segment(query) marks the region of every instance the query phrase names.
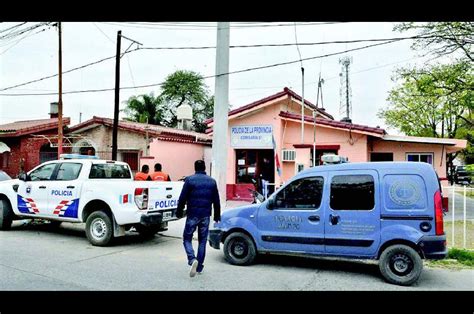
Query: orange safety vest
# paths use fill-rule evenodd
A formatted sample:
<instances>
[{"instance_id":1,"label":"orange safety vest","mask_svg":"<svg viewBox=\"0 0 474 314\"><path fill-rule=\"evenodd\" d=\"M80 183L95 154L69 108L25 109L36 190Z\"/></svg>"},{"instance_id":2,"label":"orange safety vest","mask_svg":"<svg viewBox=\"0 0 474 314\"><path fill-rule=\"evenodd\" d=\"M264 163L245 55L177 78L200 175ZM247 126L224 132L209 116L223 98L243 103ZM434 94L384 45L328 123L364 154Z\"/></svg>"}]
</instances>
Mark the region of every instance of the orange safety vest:
<instances>
[{"instance_id":1,"label":"orange safety vest","mask_svg":"<svg viewBox=\"0 0 474 314\"><path fill-rule=\"evenodd\" d=\"M157 172L153 172L151 175L152 180L155 181L169 181L169 175L163 172L159 171Z\"/></svg>"},{"instance_id":2,"label":"orange safety vest","mask_svg":"<svg viewBox=\"0 0 474 314\"><path fill-rule=\"evenodd\" d=\"M146 181L149 175L145 173L141 172L137 172L135 178L135 180L140 181Z\"/></svg>"}]
</instances>

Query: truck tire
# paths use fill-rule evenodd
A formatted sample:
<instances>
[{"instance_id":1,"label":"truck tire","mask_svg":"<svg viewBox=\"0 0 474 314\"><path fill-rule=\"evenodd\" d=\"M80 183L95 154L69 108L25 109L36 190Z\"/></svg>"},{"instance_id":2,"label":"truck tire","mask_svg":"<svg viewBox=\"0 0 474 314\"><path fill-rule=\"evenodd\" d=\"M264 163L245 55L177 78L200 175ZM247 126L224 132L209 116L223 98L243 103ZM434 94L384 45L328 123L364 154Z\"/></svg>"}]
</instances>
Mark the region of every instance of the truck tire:
<instances>
[{"instance_id":1,"label":"truck tire","mask_svg":"<svg viewBox=\"0 0 474 314\"><path fill-rule=\"evenodd\" d=\"M113 225L111 217L102 211L95 211L88 216L86 223L86 235L90 243L95 246L106 246L110 243L113 238Z\"/></svg>"},{"instance_id":2,"label":"truck tire","mask_svg":"<svg viewBox=\"0 0 474 314\"><path fill-rule=\"evenodd\" d=\"M234 232L227 236L224 242L224 252L226 260L231 264L236 265L249 265L253 263L257 255L256 248L254 243L252 239L247 234L240 232Z\"/></svg>"},{"instance_id":3,"label":"truck tire","mask_svg":"<svg viewBox=\"0 0 474 314\"><path fill-rule=\"evenodd\" d=\"M379 265L379 269L385 280L393 284L408 286L417 281L422 271L423 263L419 254L412 248L406 245L397 244L387 247L380 256Z\"/></svg>"},{"instance_id":4,"label":"truck tire","mask_svg":"<svg viewBox=\"0 0 474 314\"><path fill-rule=\"evenodd\" d=\"M12 223L14 215L14 214L9 201L8 200L4 198L0 198L0 230L10 230L11 228Z\"/></svg>"},{"instance_id":5,"label":"truck tire","mask_svg":"<svg viewBox=\"0 0 474 314\"><path fill-rule=\"evenodd\" d=\"M140 235L141 236L145 238L153 238L158 231L162 230L161 226L159 225L146 226L142 225L136 225L135 228L136 230Z\"/></svg>"}]
</instances>

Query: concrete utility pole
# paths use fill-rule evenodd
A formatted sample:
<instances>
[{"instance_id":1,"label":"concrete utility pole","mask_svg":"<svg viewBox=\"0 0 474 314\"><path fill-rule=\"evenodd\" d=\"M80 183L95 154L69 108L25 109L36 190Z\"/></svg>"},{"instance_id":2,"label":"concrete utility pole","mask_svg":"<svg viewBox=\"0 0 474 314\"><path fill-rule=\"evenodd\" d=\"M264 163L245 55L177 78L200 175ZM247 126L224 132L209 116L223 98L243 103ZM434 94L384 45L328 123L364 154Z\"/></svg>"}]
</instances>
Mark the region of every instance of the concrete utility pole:
<instances>
[{"instance_id":1,"label":"concrete utility pole","mask_svg":"<svg viewBox=\"0 0 474 314\"><path fill-rule=\"evenodd\" d=\"M58 22L59 47L59 56L58 61L59 71L58 75L59 79L58 98L59 96L58 103L58 160L63 151L62 149L63 137L63 123L62 114L63 110L62 109L63 105L62 100L62 39L61 26L61 22Z\"/></svg>"},{"instance_id":2,"label":"concrete utility pole","mask_svg":"<svg viewBox=\"0 0 474 314\"><path fill-rule=\"evenodd\" d=\"M118 130L119 108L119 103L120 81L120 67L121 37L121 33L120 29L117 33L117 43L116 58L115 81L115 89L114 112L114 121L113 125L112 146L112 160L117 160L117 144Z\"/></svg>"},{"instance_id":3,"label":"concrete utility pole","mask_svg":"<svg viewBox=\"0 0 474 314\"><path fill-rule=\"evenodd\" d=\"M302 97L301 120L301 144L304 144L304 69L305 68L301 67L302 77Z\"/></svg>"},{"instance_id":4,"label":"concrete utility pole","mask_svg":"<svg viewBox=\"0 0 474 314\"><path fill-rule=\"evenodd\" d=\"M227 139L228 127L228 110L229 104L228 97L229 83L228 74L222 74L229 72L229 54L230 22L218 22L217 31L216 62L215 97L213 123L214 121L213 129L212 158L211 172L218 185L221 207L224 208L226 203L226 181L227 159L227 149L228 143Z\"/></svg>"}]
</instances>

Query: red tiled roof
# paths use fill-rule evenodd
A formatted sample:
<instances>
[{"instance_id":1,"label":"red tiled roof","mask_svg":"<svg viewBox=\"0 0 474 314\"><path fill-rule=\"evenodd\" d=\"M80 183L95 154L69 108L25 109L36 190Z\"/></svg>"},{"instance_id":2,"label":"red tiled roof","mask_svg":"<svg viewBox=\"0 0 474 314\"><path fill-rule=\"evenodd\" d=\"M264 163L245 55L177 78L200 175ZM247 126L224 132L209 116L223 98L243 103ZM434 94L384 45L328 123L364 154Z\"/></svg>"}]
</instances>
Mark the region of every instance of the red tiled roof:
<instances>
[{"instance_id":1,"label":"red tiled roof","mask_svg":"<svg viewBox=\"0 0 474 314\"><path fill-rule=\"evenodd\" d=\"M212 141L211 137L203 133L177 129L150 124L127 121L119 121L119 128L130 131L145 134L148 130L148 134L153 137L157 137L164 140L176 140L188 142L190 141L194 142L195 141L206 143ZM79 132L86 127L97 125L106 125L113 128L113 119L94 116L93 118L69 128L70 133Z\"/></svg>"},{"instance_id":2,"label":"red tiled roof","mask_svg":"<svg viewBox=\"0 0 474 314\"><path fill-rule=\"evenodd\" d=\"M285 95L291 96L301 101L302 97L291 90L289 88L285 87L282 92L279 92L275 94L248 104L230 111L228 115L229 117L236 114L255 107L278 98ZM318 112L322 115L324 115L331 119L334 119L332 115L329 114L322 109L318 108ZM313 109L316 109L316 106L307 100L305 98L305 104ZM204 121L204 123L209 124L213 122L213 117Z\"/></svg>"},{"instance_id":3,"label":"red tiled roof","mask_svg":"<svg viewBox=\"0 0 474 314\"><path fill-rule=\"evenodd\" d=\"M41 132L57 128L58 126L58 121L57 117L52 119L26 120L22 121L18 121L11 123L0 125L0 137L12 137L21 136L29 134ZM66 117L63 120L63 125L66 126L70 124L70 118Z\"/></svg>"},{"instance_id":4,"label":"red tiled roof","mask_svg":"<svg viewBox=\"0 0 474 314\"><path fill-rule=\"evenodd\" d=\"M339 121L316 118L316 124L323 125L331 126L331 127L347 129L358 131L362 131L370 133L374 133L380 135L386 134L385 130L381 128L370 127L368 126L343 122ZM286 118L293 119L301 121L301 115L285 112L281 111L279 116ZM305 116L304 119L307 122L314 122L313 117L309 116Z\"/></svg>"}]
</instances>

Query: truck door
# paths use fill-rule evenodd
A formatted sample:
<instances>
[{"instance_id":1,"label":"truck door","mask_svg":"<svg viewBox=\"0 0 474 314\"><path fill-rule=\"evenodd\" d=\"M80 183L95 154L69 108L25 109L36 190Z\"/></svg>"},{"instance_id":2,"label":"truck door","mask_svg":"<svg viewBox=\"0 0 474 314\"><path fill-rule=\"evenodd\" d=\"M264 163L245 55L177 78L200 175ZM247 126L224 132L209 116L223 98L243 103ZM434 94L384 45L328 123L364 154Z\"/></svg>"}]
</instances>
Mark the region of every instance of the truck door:
<instances>
[{"instance_id":1,"label":"truck door","mask_svg":"<svg viewBox=\"0 0 474 314\"><path fill-rule=\"evenodd\" d=\"M370 170L353 170L349 171L340 171L334 172L328 175L328 186L329 194L326 218L324 222L325 226L325 243L326 253L333 255L369 256L375 254L378 248L380 240L380 211L378 175L376 171Z\"/></svg>"},{"instance_id":2,"label":"truck door","mask_svg":"<svg viewBox=\"0 0 474 314\"><path fill-rule=\"evenodd\" d=\"M260 232L260 238L258 240L263 248L269 251L290 251L310 253L320 253L324 252L324 211L321 205L325 175L319 175L307 177L294 180L284 187L272 197L274 201L274 208L268 210L264 202L258 212L258 228Z\"/></svg>"},{"instance_id":3,"label":"truck door","mask_svg":"<svg viewBox=\"0 0 474 314\"><path fill-rule=\"evenodd\" d=\"M82 181L78 179L80 173L82 168L82 163L67 162L59 163L59 167L55 179L51 185L52 186L48 202L50 211L49 214L53 217L57 217L78 218L79 193L80 193L82 185Z\"/></svg>"},{"instance_id":4,"label":"truck door","mask_svg":"<svg viewBox=\"0 0 474 314\"><path fill-rule=\"evenodd\" d=\"M30 181L20 181L18 189L17 199L18 209L20 213L40 216L49 216L48 200L51 189L51 180L58 165L57 163L50 163L40 166L29 173Z\"/></svg>"}]
</instances>

